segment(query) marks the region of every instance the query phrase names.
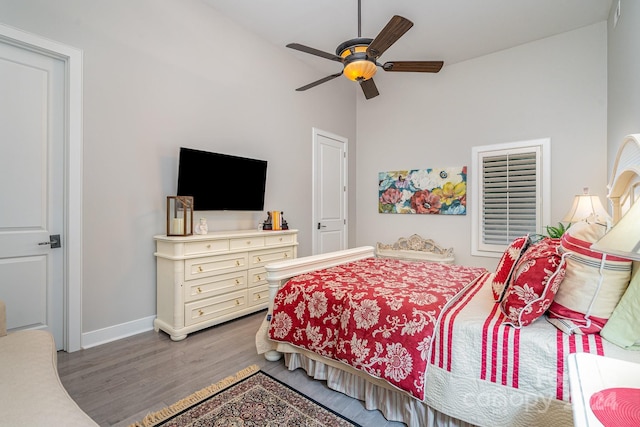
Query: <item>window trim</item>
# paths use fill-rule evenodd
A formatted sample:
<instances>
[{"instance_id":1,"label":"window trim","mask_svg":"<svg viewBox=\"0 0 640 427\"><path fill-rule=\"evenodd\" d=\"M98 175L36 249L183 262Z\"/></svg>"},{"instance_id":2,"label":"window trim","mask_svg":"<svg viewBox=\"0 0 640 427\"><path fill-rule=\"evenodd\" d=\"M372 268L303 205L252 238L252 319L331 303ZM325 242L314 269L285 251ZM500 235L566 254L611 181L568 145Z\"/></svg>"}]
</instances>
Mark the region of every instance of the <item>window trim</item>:
<instances>
[{"instance_id":1,"label":"window trim","mask_svg":"<svg viewBox=\"0 0 640 427\"><path fill-rule=\"evenodd\" d=\"M550 215L551 185L551 174L550 137L530 140L472 147L471 186L471 217L472 221L471 240L471 256L500 257L508 245L492 245L482 244L482 205L481 186L483 182L481 157L494 152L497 156L511 151L522 150L540 151L539 175L537 185L539 191L538 200L539 208L536 212L536 224L537 232L542 234L543 224L549 224Z\"/></svg>"}]
</instances>

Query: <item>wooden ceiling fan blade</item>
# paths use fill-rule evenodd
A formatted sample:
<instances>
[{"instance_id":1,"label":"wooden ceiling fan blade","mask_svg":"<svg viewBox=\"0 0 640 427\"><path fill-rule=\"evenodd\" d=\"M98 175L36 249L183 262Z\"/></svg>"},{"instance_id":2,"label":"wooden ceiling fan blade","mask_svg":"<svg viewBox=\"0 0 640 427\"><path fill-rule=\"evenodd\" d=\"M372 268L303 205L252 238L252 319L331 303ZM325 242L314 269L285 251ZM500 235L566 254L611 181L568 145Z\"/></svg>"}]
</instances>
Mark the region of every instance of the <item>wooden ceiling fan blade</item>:
<instances>
[{"instance_id":1,"label":"wooden ceiling fan blade","mask_svg":"<svg viewBox=\"0 0 640 427\"><path fill-rule=\"evenodd\" d=\"M401 16L394 15L374 40L372 41L367 50L367 54L371 57L376 59L380 56L393 44L413 26L413 22Z\"/></svg>"},{"instance_id":2,"label":"wooden ceiling fan blade","mask_svg":"<svg viewBox=\"0 0 640 427\"><path fill-rule=\"evenodd\" d=\"M423 72L436 73L440 71L444 64L444 61L391 61L385 63L382 67L384 71L403 72Z\"/></svg>"},{"instance_id":3,"label":"wooden ceiling fan blade","mask_svg":"<svg viewBox=\"0 0 640 427\"><path fill-rule=\"evenodd\" d=\"M360 84L366 99L370 99L379 95L378 89L377 88L372 78L369 78L371 79L361 81Z\"/></svg>"},{"instance_id":4,"label":"wooden ceiling fan blade","mask_svg":"<svg viewBox=\"0 0 640 427\"><path fill-rule=\"evenodd\" d=\"M328 76L301 87L297 88L296 91L304 91L331 80L336 78L342 75L342 70L341 72L331 75Z\"/></svg>"},{"instance_id":5,"label":"wooden ceiling fan blade","mask_svg":"<svg viewBox=\"0 0 640 427\"><path fill-rule=\"evenodd\" d=\"M343 58L339 57L339 56L310 47L297 43L291 43L286 45L286 47L306 53L321 57L332 60L338 62L343 62Z\"/></svg>"}]
</instances>

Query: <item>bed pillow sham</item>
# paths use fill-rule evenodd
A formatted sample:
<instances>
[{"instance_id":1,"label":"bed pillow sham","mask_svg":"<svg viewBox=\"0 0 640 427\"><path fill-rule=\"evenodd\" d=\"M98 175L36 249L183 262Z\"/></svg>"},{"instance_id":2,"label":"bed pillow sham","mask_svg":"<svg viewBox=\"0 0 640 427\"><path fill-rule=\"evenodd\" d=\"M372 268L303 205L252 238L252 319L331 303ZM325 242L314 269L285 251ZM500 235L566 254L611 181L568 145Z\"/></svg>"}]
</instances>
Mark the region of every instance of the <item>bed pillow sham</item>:
<instances>
[{"instance_id":1,"label":"bed pillow sham","mask_svg":"<svg viewBox=\"0 0 640 427\"><path fill-rule=\"evenodd\" d=\"M630 260L590 250L590 245L605 234L606 226L594 223L580 222L573 225L563 236L561 241L560 252L568 255L567 260L566 274L562 285L549 309L548 321L565 333L585 334L598 333L606 323L625 291L629 283L632 264Z\"/></svg>"},{"instance_id":2,"label":"bed pillow sham","mask_svg":"<svg viewBox=\"0 0 640 427\"><path fill-rule=\"evenodd\" d=\"M492 281L492 291L495 303L498 303L502 301L510 279L517 263L526 250L530 243L529 234L525 236L514 239L504 252L500 260Z\"/></svg>"},{"instance_id":3,"label":"bed pillow sham","mask_svg":"<svg viewBox=\"0 0 640 427\"><path fill-rule=\"evenodd\" d=\"M531 324L545 313L551 304L564 277L565 271L565 259L558 253L559 239L544 238L544 239L530 246L518 262L500 306L502 313L507 317L503 323L518 328Z\"/></svg>"}]
</instances>

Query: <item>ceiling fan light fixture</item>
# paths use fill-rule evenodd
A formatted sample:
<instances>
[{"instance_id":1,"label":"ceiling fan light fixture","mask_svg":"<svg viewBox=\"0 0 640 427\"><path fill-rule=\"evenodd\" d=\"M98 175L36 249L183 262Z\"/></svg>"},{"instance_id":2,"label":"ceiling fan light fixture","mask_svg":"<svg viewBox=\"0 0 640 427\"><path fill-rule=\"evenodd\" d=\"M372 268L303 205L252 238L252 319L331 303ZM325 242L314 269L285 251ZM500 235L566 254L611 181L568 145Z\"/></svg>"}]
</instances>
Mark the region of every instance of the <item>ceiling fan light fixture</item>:
<instances>
[{"instance_id":1,"label":"ceiling fan light fixture","mask_svg":"<svg viewBox=\"0 0 640 427\"><path fill-rule=\"evenodd\" d=\"M340 56L345 59L353 54L358 53L366 53L368 46L366 45L359 45L355 46L349 46L340 52Z\"/></svg>"},{"instance_id":2,"label":"ceiling fan light fixture","mask_svg":"<svg viewBox=\"0 0 640 427\"><path fill-rule=\"evenodd\" d=\"M343 72L346 77L353 81L362 81L370 79L376 73L377 69L376 63L367 55L367 50L373 39L367 38L355 38L344 42L339 45L336 50L337 55L344 59L344 68Z\"/></svg>"},{"instance_id":3,"label":"ceiling fan light fixture","mask_svg":"<svg viewBox=\"0 0 640 427\"><path fill-rule=\"evenodd\" d=\"M357 59L357 58L345 64L344 71L344 75L349 79L355 81L362 81L367 80L371 78L376 74L377 68L376 64L372 61L368 59Z\"/></svg>"}]
</instances>

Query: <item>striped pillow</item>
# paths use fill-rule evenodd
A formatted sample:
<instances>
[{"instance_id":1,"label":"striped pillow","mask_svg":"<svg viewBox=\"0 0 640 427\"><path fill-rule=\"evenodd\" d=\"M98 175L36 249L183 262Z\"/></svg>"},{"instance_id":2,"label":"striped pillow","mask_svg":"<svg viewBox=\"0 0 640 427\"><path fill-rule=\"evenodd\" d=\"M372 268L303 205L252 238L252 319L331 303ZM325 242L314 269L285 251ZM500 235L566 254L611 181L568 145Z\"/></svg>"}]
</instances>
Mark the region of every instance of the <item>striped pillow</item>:
<instances>
[{"instance_id":1,"label":"striped pillow","mask_svg":"<svg viewBox=\"0 0 640 427\"><path fill-rule=\"evenodd\" d=\"M603 225L580 222L573 225L562 237L560 251L568 254L565 278L549 310L548 321L567 334L583 334L598 333L606 323L625 291L629 283L632 265L631 261L627 259L592 251L589 246L605 234L607 228Z\"/></svg>"}]
</instances>

